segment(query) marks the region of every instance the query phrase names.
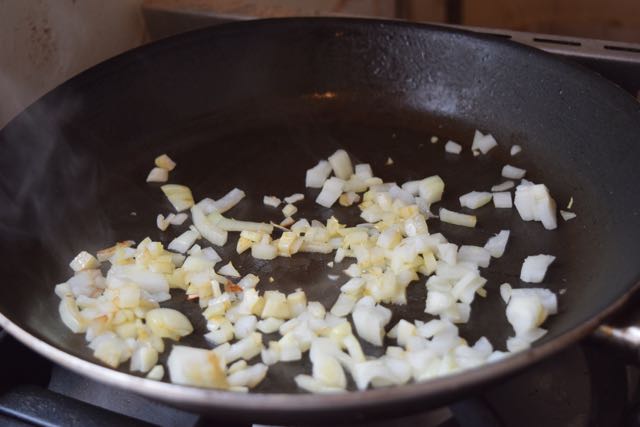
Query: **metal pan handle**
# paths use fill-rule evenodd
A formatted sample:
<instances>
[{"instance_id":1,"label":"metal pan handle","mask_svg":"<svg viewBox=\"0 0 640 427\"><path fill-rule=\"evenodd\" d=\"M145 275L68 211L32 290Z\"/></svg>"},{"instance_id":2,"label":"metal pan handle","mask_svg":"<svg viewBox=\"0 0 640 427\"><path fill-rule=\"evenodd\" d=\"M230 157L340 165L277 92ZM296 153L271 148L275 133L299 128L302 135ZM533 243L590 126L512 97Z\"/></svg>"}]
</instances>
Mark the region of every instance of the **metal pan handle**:
<instances>
[{"instance_id":1,"label":"metal pan handle","mask_svg":"<svg viewBox=\"0 0 640 427\"><path fill-rule=\"evenodd\" d=\"M608 345L612 347L623 351L628 357L629 361L640 365L640 309L640 297L639 292L635 292L633 296L625 303L623 308L606 322L598 327L594 332L592 336L593 340L604 345Z\"/></svg>"}]
</instances>

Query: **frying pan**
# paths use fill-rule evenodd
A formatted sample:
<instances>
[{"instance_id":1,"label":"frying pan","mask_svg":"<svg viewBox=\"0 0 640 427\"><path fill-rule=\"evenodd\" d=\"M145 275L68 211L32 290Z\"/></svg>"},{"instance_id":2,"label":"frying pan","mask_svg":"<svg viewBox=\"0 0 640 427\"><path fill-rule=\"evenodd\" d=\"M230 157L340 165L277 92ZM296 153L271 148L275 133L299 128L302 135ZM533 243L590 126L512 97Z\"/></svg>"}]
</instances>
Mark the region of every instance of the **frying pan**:
<instances>
[{"instance_id":1,"label":"frying pan","mask_svg":"<svg viewBox=\"0 0 640 427\"><path fill-rule=\"evenodd\" d=\"M75 77L37 101L0 132L0 212L2 240L0 271L0 324L21 341L60 364L95 379L176 405L222 417L268 422L343 420L415 410L443 403L524 368L586 336L631 294L639 280L640 202L637 191L640 180L640 106L626 93L593 73L522 45L461 31L407 23L345 19L283 19L230 24L176 36L120 55ZM304 171L339 147L348 149L355 161L371 163L377 176L398 182L439 174L447 184L442 206L457 210L457 196L470 190L484 190L500 182L500 167L508 162L527 169L527 179L546 183L561 207L573 196L578 217L548 232L538 223L524 223L514 210L478 209L479 226L472 230L431 221L431 232L441 231L456 243L481 244L500 228L513 231L508 250L485 274L489 296L474 302L470 323L461 326L461 334L471 342L484 334L500 350L511 333L497 287L505 281L520 288L519 269L525 256L547 252L558 257L542 285L559 293L560 312L545 323L550 332L530 349L500 362L420 384L335 395L305 395L295 388L292 377L310 369L308 362L276 364L254 393L240 394L156 382L101 365L91 355L82 336L70 333L59 319L53 286L71 276L66 263L80 250L95 251L121 240L149 237L168 243L175 234L155 228L155 215L172 211L157 186L144 183L154 157L166 152L179 163L170 181L189 185L197 198L218 197L237 185L249 196L229 214L235 218L280 220L280 213L261 205L262 195L306 192L297 217L326 219L334 214L341 222L358 223L356 208L321 209L313 203L317 191L303 189ZM219 252L245 273L254 272L262 278L260 288L289 292L301 286L310 298L330 306L337 296L337 285L326 276L347 266L347 260L330 271L327 256L315 254L283 258L267 263L234 253L235 239ZM501 145L486 156L473 157L467 148L460 156L445 154L442 145L448 138L469 145L475 128L493 134ZM178 292L167 305L187 311L197 331L182 343L206 347L201 309ZM409 304L394 308L394 318L430 319L423 311L425 292L423 279L409 288ZM513 159L507 152L512 143L521 145L524 151ZM437 144L429 143L432 135L440 137ZM381 350L366 346L369 355Z\"/></svg>"}]
</instances>

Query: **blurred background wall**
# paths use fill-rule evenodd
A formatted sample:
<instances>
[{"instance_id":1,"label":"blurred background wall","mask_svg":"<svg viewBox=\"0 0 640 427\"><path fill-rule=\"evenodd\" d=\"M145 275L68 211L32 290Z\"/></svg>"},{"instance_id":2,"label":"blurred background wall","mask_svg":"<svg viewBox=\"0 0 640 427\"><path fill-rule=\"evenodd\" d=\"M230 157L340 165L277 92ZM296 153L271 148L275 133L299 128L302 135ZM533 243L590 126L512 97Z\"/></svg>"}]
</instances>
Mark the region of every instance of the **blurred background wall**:
<instances>
[{"instance_id":1,"label":"blurred background wall","mask_svg":"<svg viewBox=\"0 0 640 427\"><path fill-rule=\"evenodd\" d=\"M149 40L149 21L144 19L149 10L187 11L213 15L230 15L247 18L310 15L352 15L446 23L594 38L640 43L640 0L334 0L262 0L258 1L236 0L0 0L0 127L37 98L70 77L97 63Z\"/></svg>"}]
</instances>

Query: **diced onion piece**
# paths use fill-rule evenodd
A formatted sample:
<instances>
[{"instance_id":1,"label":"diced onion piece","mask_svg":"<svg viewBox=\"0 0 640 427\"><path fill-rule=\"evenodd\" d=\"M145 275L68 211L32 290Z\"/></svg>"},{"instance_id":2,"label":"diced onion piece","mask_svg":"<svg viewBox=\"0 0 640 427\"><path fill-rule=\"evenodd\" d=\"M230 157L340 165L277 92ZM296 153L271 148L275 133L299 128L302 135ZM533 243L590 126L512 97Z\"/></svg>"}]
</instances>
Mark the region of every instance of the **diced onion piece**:
<instances>
[{"instance_id":1,"label":"diced onion piece","mask_svg":"<svg viewBox=\"0 0 640 427\"><path fill-rule=\"evenodd\" d=\"M549 314L557 314L558 308L557 298L556 294L548 289L540 288L522 288L518 289L511 289L511 297L530 296L534 296L539 299L541 303L545 309Z\"/></svg>"},{"instance_id":2,"label":"diced onion piece","mask_svg":"<svg viewBox=\"0 0 640 427\"><path fill-rule=\"evenodd\" d=\"M500 285L499 289L501 297L506 304L508 304L511 297L512 292L512 288L510 284L508 283L504 283Z\"/></svg>"},{"instance_id":3,"label":"diced onion piece","mask_svg":"<svg viewBox=\"0 0 640 427\"><path fill-rule=\"evenodd\" d=\"M146 372L153 368L156 364L158 360L158 353L152 346L143 345L134 350L131 356L130 369L131 371L135 371Z\"/></svg>"},{"instance_id":4,"label":"diced onion piece","mask_svg":"<svg viewBox=\"0 0 640 427\"><path fill-rule=\"evenodd\" d=\"M259 282L259 277L253 274L248 274L242 278L237 284L239 286L244 290L248 289L255 288Z\"/></svg>"},{"instance_id":5,"label":"diced onion piece","mask_svg":"<svg viewBox=\"0 0 640 427\"><path fill-rule=\"evenodd\" d=\"M445 145L445 151L448 153L456 154L460 154L462 150L462 146L459 144L453 141L449 140Z\"/></svg>"},{"instance_id":6,"label":"diced onion piece","mask_svg":"<svg viewBox=\"0 0 640 427\"><path fill-rule=\"evenodd\" d=\"M167 361L167 366L169 370L171 381L177 384L190 385L202 387L226 389L228 385L224 364L221 358L213 351L197 348L174 345Z\"/></svg>"},{"instance_id":7,"label":"diced onion piece","mask_svg":"<svg viewBox=\"0 0 640 427\"><path fill-rule=\"evenodd\" d=\"M490 134L483 135L480 131L476 130L474 136L471 149L474 150L478 150L484 154L485 154L495 147L497 143L494 137Z\"/></svg>"},{"instance_id":8,"label":"diced onion piece","mask_svg":"<svg viewBox=\"0 0 640 427\"><path fill-rule=\"evenodd\" d=\"M75 300L72 296L67 296L62 298L59 304L59 314L63 322L72 332L77 333L85 332L87 328L87 323L80 313Z\"/></svg>"},{"instance_id":9,"label":"diced onion piece","mask_svg":"<svg viewBox=\"0 0 640 427\"><path fill-rule=\"evenodd\" d=\"M340 317L344 317L351 313L357 301L357 298L350 294L340 293L336 301L331 309L331 313L336 316Z\"/></svg>"},{"instance_id":10,"label":"diced onion piece","mask_svg":"<svg viewBox=\"0 0 640 427\"><path fill-rule=\"evenodd\" d=\"M162 214L158 214L157 218L156 219L156 227L162 231L166 231L166 230L170 224L165 218Z\"/></svg>"},{"instance_id":11,"label":"diced onion piece","mask_svg":"<svg viewBox=\"0 0 640 427\"><path fill-rule=\"evenodd\" d=\"M168 170L156 167L154 167L149 173L146 179L146 182L166 182L168 179Z\"/></svg>"},{"instance_id":12,"label":"diced onion piece","mask_svg":"<svg viewBox=\"0 0 640 427\"><path fill-rule=\"evenodd\" d=\"M73 271L77 272L85 270L94 269L99 268L100 264L96 258L92 255L86 251L82 251L73 259L69 265Z\"/></svg>"},{"instance_id":13,"label":"diced onion piece","mask_svg":"<svg viewBox=\"0 0 640 427\"><path fill-rule=\"evenodd\" d=\"M176 163L166 154L163 154L155 158L154 162L157 167L167 170L167 171L171 171L176 167Z\"/></svg>"},{"instance_id":14,"label":"diced onion piece","mask_svg":"<svg viewBox=\"0 0 640 427\"><path fill-rule=\"evenodd\" d=\"M368 164L358 164L356 165L355 166L355 175L363 179L366 179L373 178L373 173L370 165Z\"/></svg>"},{"instance_id":15,"label":"diced onion piece","mask_svg":"<svg viewBox=\"0 0 640 427\"><path fill-rule=\"evenodd\" d=\"M179 212L183 211L190 208L194 205L194 200L191 191L188 187L182 185L172 184L166 184L161 187L163 192L175 209Z\"/></svg>"},{"instance_id":16,"label":"diced onion piece","mask_svg":"<svg viewBox=\"0 0 640 427\"><path fill-rule=\"evenodd\" d=\"M147 312L145 319L146 323L154 334L162 338L168 338L175 340L190 334L193 332L193 328L186 316L177 310L166 308L157 308Z\"/></svg>"},{"instance_id":17,"label":"diced onion piece","mask_svg":"<svg viewBox=\"0 0 640 427\"><path fill-rule=\"evenodd\" d=\"M291 311L286 296L282 292L276 291L266 291L264 294L264 307L262 310L261 317L266 318L271 317L279 319L287 319L291 317Z\"/></svg>"},{"instance_id":18,"label":"diced onion piece","mask_svg":"<svg viewBox=\"0 0 640 427\"><path fill-rule=\"evenodd\" d=\"M232 344L225 354L225 359L228 364L238 359L250 360L250 359L261 353L262 347L262 334L255 332L250 335Z\"/></svg>"},{"instance_id":19,"label":"diced onion piece","mask_svg":"<svg viewBox=\"0 0 640 427\"><path fill-rule=\"evenodd\" d=\"M439 215L440 221L456 225L468 227L475 227L477 221L476 217L472 215L468 215L456 212L454 212L444 208L440 208Z\"/></svg>"},{"instance_id":20,"label":"diced onion piece","mask_svg":"<svg viewBox=\"0 0 640 427\"><path fill-rule=\"evenodd\" d=\"M513 206L511 192L494 192L493 195L493 200L495 208L512 208Z\"/></svg>"},{"instance_id":21,"label":"diced onion piece","mask_svg":"<svg viewBox=\"0 0 640 427\"><path fill-rule=\"evenodd\" d=\"M345 183L343 180L335 177L332 177L325 181L321 191L317 197L315 202L323 206L329 208L336 202L342 193Z\"/></svg>"},{"instance_id":22,"label":"diced onion piece","mask_svg":"<svg viewBox=\"0 0 640 427\"><path fill-rule=\"evenodd\" d=\"M263 203L268 206L270 206L276 208L280 205L282 201L278 198L274 196L264 196L263 199Z\"/></svg>"},{"instance_id":23,"label":"diced onion piece","mask_svg":"<svg viewBox=\"0 0 640 427\"><path fill-rule=\"evenodd\" d=\"M192 218L195 227L204 238L215 245L222 246L226 243L228 236L227 231L222 229L208 217L204 213L199 205L196 205L191 208Z\"/></svg>"},{"instance_id":24,"label":"diced onion piece","mask_svg":"<svg viewBox=\"0 0 640 427\"><path fill-rule=\"evenodd\" d=\"M440 177L436 175L424 179L420 181L419 188L419 193L421 198L425 200L429 204L437 202L441 200L445 185L443 181Z\"/></svg>"},{"instance_id":25,"label":"diced onion piece","mask_svg":"<svg viewBox=\"0 0 640 427\"><path fill-rule=\"evenodd\" d=\"M273 225L265 223L249 221L242 221L224 217L220 215L212 214L214 217L212 220L217 227L225 231L236 231L234 232L251 231L260 232L270 234L273 230Z\"/></svg>"},{"instance_id":26,"label":"diced onion piece","mask_svg":"<svg viewBox=\"0 0 640 427\"><path fill-rule=\"evenodd\" d=\"M285 198L284 197L284 201L289 204L293 204L298 202L304 200L304 195L301 193L295 193Z\"/></svg>"},{"instance_id":27,"label":"diced onion piece","mask_svg":"<svg viewBox=\"0 0 640 427\"><path fill-rule=\"evenodd\" d=\"M346 377L342 367L336 358L324 353L319 353L313 358L312 375L313 377L325 386L338 388L339 389L346 389Z\"/></svg>"},{"instance_id":28,"label":"diced onion piece","mask_svg":"<svg viewBox=\"0 0 640 427\"><path fill-rule=\"evenodd\" d=\"M366 341L378 346L382 345L384 334L384 328L391 318L391 311L383 306L376 305L372 297L365 297L359 301L353 311L352 316L355 327L359 336Z\"/></svg>"},{"instance_id":29,"label":"diced onion piece","mask_svg":"<svg viewBox=\"0 0 640 427\"><path fill-rule=\"evenodd\" d=\"M171 241L169 245L168 244L168 249L174 251L182 253L186 253L187 251L195 242L200 236L198 232L193 230L189 229Z\"/></svg>"},{"instance_id":30,"label":"diced onion piece","mask_svg":"<svg viewBox=\"0 0 640 427\"><path fill-rule=\"evenodd\" d=\"M483 247L495 258L500 258L504 254L506 247L510 234L510 230L501 230L497 235L490 238L488 240Z\"/></svg>"},{"instance_id":31,"label":"diced onion piece","mask_svg":"<svg viewBox=\"0 0 640 427\"><path fill-rule=\"evenodd\" d=\"M321 188L331 173L332 168L329 162L325 160L321 160L317 165L310 169L306 173L305 186L311 188Z\"/></svg>"},{"instance_id":32,"label":"diced onion piece","mask_svg":"<svg viewBox=\"0 0 640 427\"><path fill-rule=\"evenodd\" d=\"M505 165L502 170L502 176L509 179L521 179L525 177L526 171L525 169L518 168L511 165Z\"/></svg>"},{"instance_id":33,"label":"diced onion piece","mask_svg":"<svg viewBox=\"0 0 640 427\"><path fill-rule=\"evenodd\" d=\"M394 164L394 162L392 158L390 157L388 157L385 163L385 165L389 166Z\"/></svg>"},{"instance_id":34,"label":"diced onion piece","mask_svg":"<svg viewBox=\"0 0 640 427\"><path fill-rule=\"evenodd\" d=\"M338 150L328 158L329 163L331 166L336 177L344 180L348 180L353 173L353 167L350 159L348 154L344 149Z\"/></svg>"},{"instance_id":35,"label":"diced onion piece","mask_svg":"<svg viewBox=\"0 0 640 427\"><path fill-rule=\"evenodd\" d=\"M500 184L493 186L492 185L491 191L494 192L502 192L510 189L514 187L515 185L513 181L507 180Z\"/></svg>"},{"instance_id":36,"label":"diced onion piece","mask_svg":"<svg viewBox=\"0 0 640 427\"><path fill-rule=\"evenodd\" d=\"M285 217L290 217L294 215L298 210L298 209L295 205L288 203L282 210L282 212Z\"/></svg>"},{"instance_id":37,"label":"diced onion piece","mask_svg":"<svg viewBox=\"0 0 640 427\"><path fill-rule=\"evenodd\" d=\"M528 256L523 262L520 275L520 279L525 282L532 283L539 283L543 281L549 266L555 260L555 256L540 254L542 255Z\"/></svg>"},{"instance_id":38,"label":"diced onion piece","mask_svg":"<svg viewBox=\"0 0 640 427\"><path fill-rule=\"evenodd\" d=\"M237 188L234 188L221 198L214 202L214 206L216 211L221 214L229 210L239 203L245 196L245 192Z\"/></svg>"},{"instance_id":39,"label":"diced onion piece","mask_svg":"<svg viewBox=\"0 0 640 427\"><path fill-rule=\"evenodd\" d=\"M523 183L516 188L514 204L517 209L519 214L524 221L541 221L546 229L551 230L557 228L556 209L556 204L545 185L541 184Z\"/></svg>"},{"instance_id":40,"label":"diced onion piece","mask_svg":"<svg viewBox=\"0 0 640 427\"><path fill-rule=\"evenodd\" d=\"M573 205L574 201L574 198L572 197L570 197L570 199L567 205L567 209L571 209Z\"/></svg>"},{"instance_id":41,"label":"diced onion piece","mask_svg":"<svg viewBox=\"0 0 640 427\"><path fill-rule=\"evenodd\" d=\"M185 213L180 213L176 214L171 214L167 216L167 221L172 225L181 225L185 222L188 217L189 216Z\"/></svg>"},{"instance_id":42,"label":"diced onion piece","mask_svg":"<svg viewBox=\"0 0 640 427\"><path fill-rule=\"evenodd\" d=\"M464 262L470 262L484 268L488 267L490 263L491 256L490 252L486 249L482 247L469 245L461 245L458 251L458 260Z\"/></svg>"},{"instance_id":43,"label":"diced onion piece","mask_svg":"<svg viewBox=\"0 0 640 427\"><path fill-rule=\"evenodd\" d=\"M560 210L560 214L564 221L568 221L572 219L576 218L577 215L575 213L563 210Z\"/></svg>"},{"instance_id":44,"label":"diced onion piece","mask_svg":"<svg viewBox=\"0 0 640 427\"><path fill-rule=\"evenodd\" d=\"M161 365L156 365L147 373L146 378L159 381L164 377L165 373L164 367Z\"/></svg>"},{"instance_id":45,"label":"diced onion piece","mask_svg":"<svg viewBox=\"0 0 640 427\"><path fill-rule=\"evenodd\" d=\"M228 378L229 385L233 387L247 387L252 388L258 385L266 376L268 370L267 366L261 363L258 363L247 368L230 374Z\"/></svg>"},{"instance_id":46,"label":"diced onion piece","mask_svg":"<svg viewBox=\"0 0 640 427\"><path fill-rule=\"evenodd\" d=\"M257 324L257 318L251 314L247 316L243 316L236 320L234 327L234 334L236 339L241 339L246 337L255 332Z\"/></svg>"},{"instance_id":47,"label":"diced onion piece","mask_svg":"<svg viewBox=\"0 0 640 427\"><path fill-rule=\"evenodd\" d=\"M251 253L253 257L257 259L270 260L276 258L278 254L278 251L276 247L269 243L261 241L261 242L256 243L251 246Z\"/></svg>"},{"instance_id":48,"label":"diced onion piece","mask_svg":"<svg viewBox=\"0 0 640 427\"><path fill-rule=\"evenodd\" d=\"M343 391L343 389L331 387L322 384L322 383L311 376L302 374L294 377L294 380L299 388L312 393L338 393Z\"/></svg>"},{"instance_id":49,"label":"diced onion piece","mask_svg":"<svg viewBox=\"0 0 640 427\"><path fill-rule=\"evenodd\" d=\"M233 265L231 261L218 270L218 273L225 276L234 277L240 277L240 273L237 270Z\"/></svg>"},{"instance_id":50,"label":"diced onion piece","mask_svg":"<svg viewBox=\"0 0 640 427\"><path fill-rule=\"evenodd\" d=\"M521 152L522 150L521 146L517 145L513 145L510 150L510 155L513 156L514 156Z\"/></svg>"},{"instance_id":51,"label":"diced onion piece","mask_svg":"<svg viewBox=\"0 0 640 427\"><path fill-rule=\"evenodd\" d=\"M284 322L284 320L272 317L268 317L264 319L257 322L257 329L261 332L267 334L273 333L277 331Z\"/></svg>"},{"instance_id":52,"label":"diced onion piece","mask_svg":"<svg viewBox=\"0 0 640 427\"><path fill-rule=\"evenodd\" d=\"M506 308L507 319L514 329L516 336L524 335L541 325L547 317L547 313L538 298L534 296L528 296L514 297L513 294Z\"/></svg>"},{"instance_id":53,"label":"diced onion piece","mask_svg":"<svg viewBox=\"0 0 640 427\"><path fill-rule=\"evenodd\" d=\"M459 202L462 207L466 207L472 209L476 209L480 207L485 205L491 201L492 197L492 193L486 192L481 192L473 191L459 197Z\"/></svg>"}]
</instances>

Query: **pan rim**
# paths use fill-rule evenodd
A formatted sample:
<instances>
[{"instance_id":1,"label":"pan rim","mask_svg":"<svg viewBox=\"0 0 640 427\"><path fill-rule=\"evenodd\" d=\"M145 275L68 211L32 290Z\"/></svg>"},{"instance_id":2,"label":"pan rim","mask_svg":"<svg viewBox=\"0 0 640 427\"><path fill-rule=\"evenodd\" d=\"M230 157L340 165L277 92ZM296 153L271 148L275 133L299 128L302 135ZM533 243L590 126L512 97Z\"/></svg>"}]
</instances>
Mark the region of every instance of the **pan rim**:
<instances>
[{"instance_id":1,"label":"pan rim","mask_svg":"<svg viewBox=\"0 0 640 427\"><path fill-rule=\"evenodd\" d=\"M301 414L319 410L342 411L412 401L458 391L464 388L485 383L490 380L505 377L559 351L580 340L591 332L608 316L623 306L633 293L640 289L640 280L630 286L608 306L581 324L545 343L535 346L528 350L490 364L420 383L413 383L402 386L329 395L278 393L252 393L246 394L186 386L151 380L113 369L68 353L28 332L0 312L0 326L21 342L45 357L64 367L105 384L134 391L148 397L179 405L251 411L287 412ZM223 24L218 27L264 25L266 21L276 24L283 21L334 22L338 24L381 25L415 28L425 28L433 31L484 40L488 42L515 47L514 42L468 31L430 24L411 23L378 19L342 18L283 18ZM595 80L596 74L576 64L560 61L551 55L533 48L522 46L530 52L541 58L558 62L571 69L579 70L588 77ZM150 44L157 49L161 43L162 49L181 34ZM212 33L212 27L194 31L194 33ZM602 83L614 84L601 78ZM79 75L93 71L93 67ZM120 59L120 55L107 62ZM135 48L124 55L137 51Z\"/></svg>"}]
</instances>

